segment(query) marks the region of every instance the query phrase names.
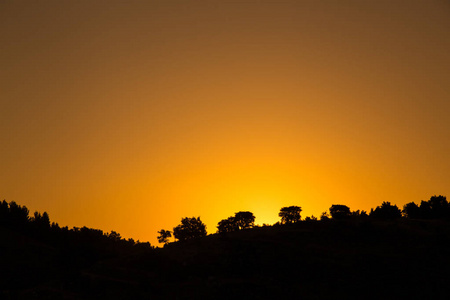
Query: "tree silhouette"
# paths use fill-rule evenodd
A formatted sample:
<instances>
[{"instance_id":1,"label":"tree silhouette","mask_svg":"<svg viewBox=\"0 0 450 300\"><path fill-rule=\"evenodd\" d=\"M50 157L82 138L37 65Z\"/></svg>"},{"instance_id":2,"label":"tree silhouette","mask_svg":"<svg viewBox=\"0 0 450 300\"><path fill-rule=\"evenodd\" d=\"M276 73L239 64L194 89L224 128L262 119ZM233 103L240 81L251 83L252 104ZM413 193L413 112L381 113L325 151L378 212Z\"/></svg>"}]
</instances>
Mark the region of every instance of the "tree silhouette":
<instances>
[{"instance_id":1,"label":"tree silhouette","mask_svg":"<svg viewBox=\"0 0 450 300\"><path fill-rule=\"evenodd\" d=\"M405 204L403 209L403 213L406 217L410 218L425 219L437 219L450 218L450 205L447 200L445 196L440 195L438 196L434 195L427 201L422 200L419 206L413 202Z\"/></svg>"},{"instance_id":2,"label":"tree silhouette","mask_svg":"<svg viewBox=\"0 0 450 300\"><path fill-rule=\"evenodd\" d=\"M0 201L0 224L5 223L8 221L9 213L9 205L4 199L1 203Z\"/></svg>"},{"instance_id":3,"label":"tree silhouette","mask_svg":"<svg viewBox=\"0 0 450 300\"><path fill-rule=\"evenodd\" d=\"M206 236L207 232L206 231L206 226L200 219L200 217L195 218L195 217L190 218L186 217L181 219L181 224L173 228L173 233L175 238L181 241L183 241L195 238Z\"/></svg>"},{"instance_id":4,"label":"tree silhouette","mask_svg":"<svg viewBox=\"0 0 450 300\"><path fill-rule=\"evenodd\" d=\"M16 202L12 201L9 204L9 221L13 227L15 227L19 229L24 229L27 224L29 221L29 211L27 207L18 205Z\"/></svg>"},{"instance_id":5,"label":"tree silhouette","mask_svg":"<svg viewBox=\"0 0 450 300\"><path fill-rule=\"evenodd\" d=\"M254 227L255 216L251 212L247 211L240 211L242 212L235 213L235 215L234 220L239 230L244 229L250 228Z\"/></svg>"},{"instance_id":6,"label":"tree silhouette","mask_svg":"<svg viewBox=\"0 0 450 300\"><path fill-rule=\"evenodd\" d=\"M447 217L449 214L449 204L447 201L445 196L439 195L439 196L433 195L428 202L430 207L431 213L431 218L438 219Z\"/></svg>"},{"instance_id":7,"label":"tree silhouette","mask_svg":"<svg viewBox=\"0 0 450 300\"><path fill-rule=\"evenodd\" d=\"M412 202L405 204L402 211L403 214L406 218L415 219L421 218L421 213L420 208L416 203Z\"/></svg>"},{"instance_id":8,"label":"tree silhouette","mask_svg":"<svg viewBox=\"0 0 450 300\"><path fill-rule=\"evenodd\" d=\"M218 233L222 233L231 232L239 230L239 228L234 217L229 217L229 218L221 220L218 224L217 229L218 227Z\"/></svg>"},{"instance_id":9,"label":"tree silhouette","mask_svg":"<svg viewBox=\"0 0 450 300\"><path fill-rule=\"evenodd\" d=\"M218 224L217 229L218 227L218 233L223 233L236 231L240 230L254 227L255 216L251 212L247 211L240 211L242 212L237 212L234 217L230 217L226 219L221 220Z\"/></svg>"},{"instance_id":10,"label":"tree silhouette","mask_svg":"<svg viewBox=\"0 0 450 300\"><path fill-rule=\"evenodd\" d=\"M343 219L347 218L351 216L350 208L348 206L344 205L332 205L329 210L332 218L335 219Z\"/></svg>"},{"instance_id":11,"label":"tree silhouette","mask_svg":"<svg viewBox=\"0 0 450 300\"><path fill-rule=\"evenodd\" d=\"M302 211L301 207L297 206L288 206L290 207L285 207L281 208L279 213L279 217L281 217L281 223L284 224L290 224L298 222L301 218L300 213Z\"/></svg>"},{"instance_id":12,"label":"tree silhouette","mask_svg":"<svg viewBox=\"0 0 450 300\"><path fill-rule=\"evenodd\" d=\"M41 230L49 229L50 227L50 220L49 216L47 212L45 212L41 215L40 213L36 211L34 214L34 216L31 221L33 222L36 227L37 228Z\"/></svg>"},{"instance_id":13,"label":"tree silhouette","mask_svg":"<svg viewBox=\"0 0 450 300\"><path fill-rule=\"evenodd\" d=\"M170 237L172 237L171 231L162 229L159 232L158 230L159 235L157 237L159 243L162 243L167 244L169 240Z\"/></svg>"},{"instance_id":14,"label":"tree silhouette","mask_svg":"<svg viewBox=\"0 0 450 300\"><path fill-rule=\"evenodd\" d=\"M396 206L398 205L393 205L392 206L390 202L383 202L381 206L377 206L376 210L371 211L370 216L375 218L382 219L393 219L400 218L401 216L401 210Z\"/></svg>"},{"instance_id":15,"label":"tree silhouette","mask_svg":"<svg viewBox=\"0 0 450 300\"><path fill-rule=\"evenodd\" d=\"M422 200L419 209L420 207L420 215L422 219L428 219L432 218L431 206L429 202L427 201Z\"/></svg>"}]
</instances>

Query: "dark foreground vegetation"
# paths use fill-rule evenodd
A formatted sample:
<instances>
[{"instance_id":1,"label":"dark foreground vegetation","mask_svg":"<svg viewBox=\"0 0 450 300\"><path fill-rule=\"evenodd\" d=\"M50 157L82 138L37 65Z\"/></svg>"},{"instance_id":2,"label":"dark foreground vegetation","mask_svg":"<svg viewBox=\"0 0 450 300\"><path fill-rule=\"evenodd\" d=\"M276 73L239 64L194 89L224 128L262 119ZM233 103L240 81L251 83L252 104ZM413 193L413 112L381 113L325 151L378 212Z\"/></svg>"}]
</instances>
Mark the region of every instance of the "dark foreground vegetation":
<instances>
[{"instance_id":1,"label":"dark foreground vegetation","mask_svg":"<svg viewBox=\"0 0 450 300\"><path fill-rule=\"evenodd\" d=\"M154 248L147 244L122 239L118 233L85 228L62 228L50 221L48 215L36 213L30 218L25 207L4 201L0 205L0 299L303 299L448 299L450 294L450 207L444 196L434 196L418 205L408 204L401 210L387 202L368 213L358 211L354 212L344 205L334 205L318 219L310 216L301 222L301 207L293 206L280 209L280 222L271 226L255 226L250 212L241 212L218 223L218 233L208 235L199 218L184 218L174 231L180 242L168 243L170 231L159 231L164 248Z\"/></svg>"}]
</instances>

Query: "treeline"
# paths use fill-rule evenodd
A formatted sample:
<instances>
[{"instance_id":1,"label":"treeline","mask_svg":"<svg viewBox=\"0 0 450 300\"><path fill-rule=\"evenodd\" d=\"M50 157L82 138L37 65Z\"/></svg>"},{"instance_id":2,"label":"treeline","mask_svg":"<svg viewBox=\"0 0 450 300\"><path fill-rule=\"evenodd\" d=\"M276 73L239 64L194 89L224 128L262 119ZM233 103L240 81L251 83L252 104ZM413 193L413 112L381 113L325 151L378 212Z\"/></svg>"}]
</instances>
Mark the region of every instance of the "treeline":
<instances>
[{"instance_id":1,"label":"treeline","mask_svg":"<svg viewBox=\"0 0 450 300\"><path fill-rule=\"evenodd\" d=\"M102 255L112 255L125 252L129 253L133 251L145 251L153 247L147 242L143 243L129 239L122 238L120 234L114 231L109 232L85 227L74 227L70 229L66 226L61 228L56 222L51 222L47 212L42 213L36 212L31 216L27 207L19 205L13 201L8 203L4 199L0 204L0 226L28 235L55 246L73 249L83 249L90 253L102 253ZM299 206L282 207L279 212L280 221L272 225L262 225L266 226L273 226L293 224L300 222L358 219L368 219L391 220L403 218L410 219L445 219L450 220L450 205L445 196L435 195L427 201L423 201L419 204L412 202L408 203L401 209L396 205L389 202L384 202L368 213L363 210L352 211L348 206L340 204L334 204L318 218L314 216L309 216L302 220L301 213L303 209ZM166 244L172 236L177 240L182 241L207 236L206 225L201 221L200 217L182 218L181 223L171 230L161 229L158 233L158 242ZM217 233L222 234L256 227L254 213L247 211L240 211L229 217L218 222Z\"/></svg>"},{"instance_id":2,"label":"treeline","mask_svg":"<svg viewBox=\"0 0 450 300\"><path fill-rule=\"evenodd\" d=\"M402 218L409 219L443 219L450 220L450 205L445 196L440 195L431 197L428 201L421 201L420 205L413 202L405 204L402 210L396 205L389 202L384 202L368 213L363 210L352 211L348 206L340 204L335 204L330 207L328 211L323 212L320 217L320 221L337 220L348 220L352 219L359 220L369 219L376 220L393 220ZM199 238L207 235L206 226L199 217L193 218L182 218L181 224L173 228L173 231L162 229L158 232L158 242L167 244L173 233L175 240L183 241L195 238ZM229 217L218 222L217 229L217 233L222 234L257 227L253 213L248 211L240 211ZM302 208L298 206L291 206L281 208L278 215L282 220L272 225L275 226L293 224L301 222L301 214ZM304 222L319 221L318 217L312 216L304 218ZM271 226L265 224L262 226Z\"/></svg>"},{"instance_id":3,"label":"treeline","mask_svg":"<svg viewBox=\"0 0 450 300\"><path fill-rule=\"evenodd\" d=\"M61 250L68 256L84 257L86 262L90 261L94 261L98 259L123 253L129 253L133 251L145 251L152 248L149 242L143 243L129 239L122 238L120 234L114 231L108 232L103 232L102 230L85 227L74 227L70 230L67 226L61 227L56 223L51 221L47 212L41 213L36 211L31 217L29 210L26 206L22 206L13 201L8 203L4 200L0 202L0 226L32 238Z\"/></svg>"}]
</instances>

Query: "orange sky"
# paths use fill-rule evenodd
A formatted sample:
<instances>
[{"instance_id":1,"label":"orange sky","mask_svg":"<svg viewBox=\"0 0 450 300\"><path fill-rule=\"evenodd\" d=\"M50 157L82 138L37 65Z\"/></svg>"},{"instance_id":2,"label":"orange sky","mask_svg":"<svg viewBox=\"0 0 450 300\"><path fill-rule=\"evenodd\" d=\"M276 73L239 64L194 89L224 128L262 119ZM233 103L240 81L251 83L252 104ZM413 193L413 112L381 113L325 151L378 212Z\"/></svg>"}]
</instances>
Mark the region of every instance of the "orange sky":
<instances>
[{"instance_id":1,"label":"orange sky","mask_svg":"<svg viewBox=\"0 0 450 300\"><path fill-rule=\"evenodd\" d=\"M209 233L215 232L217 222L243 209L255 213L257 223L275 223L281 206L296 205L303 207L302 216L319 215L333 204L346 204L352 209L369 210L387 200L402 207L406 202L425 200L436 193L450 196L450 4L444 1L104 1L0 1L0 198L26 205L32 211L48 211L52 220L64 226L86 226L106 231L115 230L125 236L156 244L156 230L174 228L183 217L199 216L205 221Z\"/></svg>"}]
</instances>

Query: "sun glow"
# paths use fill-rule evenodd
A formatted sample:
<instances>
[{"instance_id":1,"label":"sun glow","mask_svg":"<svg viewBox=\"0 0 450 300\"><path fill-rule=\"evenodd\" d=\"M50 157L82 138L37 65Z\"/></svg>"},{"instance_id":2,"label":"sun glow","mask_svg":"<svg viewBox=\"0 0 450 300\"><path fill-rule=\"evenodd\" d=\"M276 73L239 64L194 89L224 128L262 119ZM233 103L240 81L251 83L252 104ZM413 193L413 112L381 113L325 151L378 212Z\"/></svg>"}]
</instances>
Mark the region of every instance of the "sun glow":
<instances>
[{"instance_id":1,"label":"sun glow","mask_svg":"<svg viewBox=\"0 0 450 300\"><path fill-rule=\"evenodd\" d=\"M5 146L0 148L0 197L26 205L31 210L47 211L52 219L63 226L85 226L120 232L124 236L157 244L156 232L162 228L171 230L184 217L200 216L210 233L215 232L217 223L239 211L252 211L258 224L279 222L278 211L285 206L300 206L302 219L313 214L317 217L333 204L346 204L353 210L369 210L386 200L399 205L428 198L432 194L448 195L450 132L449 34L450 20L448 7L438 1L410 1L407 6L401 1L355 1L347 6L334 1L220 1L207 5L199 5L186 1L111 1L106 8L102 1L62 1L40 5L32 1L26 5L10 1L0 8L2 47L0 54L0 137Z\"/></svg>"}]
</instances>

